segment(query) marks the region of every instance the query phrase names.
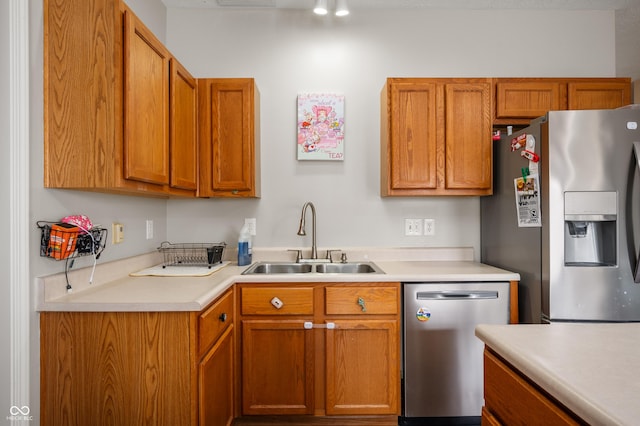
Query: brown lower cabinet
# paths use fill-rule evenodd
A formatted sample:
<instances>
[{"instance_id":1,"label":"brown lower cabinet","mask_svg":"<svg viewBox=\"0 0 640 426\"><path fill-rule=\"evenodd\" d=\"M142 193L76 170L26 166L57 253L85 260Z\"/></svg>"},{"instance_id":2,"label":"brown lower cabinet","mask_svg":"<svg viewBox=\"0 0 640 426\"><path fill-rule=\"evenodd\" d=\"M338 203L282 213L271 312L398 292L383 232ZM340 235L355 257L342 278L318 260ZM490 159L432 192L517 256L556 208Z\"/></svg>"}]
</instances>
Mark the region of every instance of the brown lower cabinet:
<instances>
[{"instance_id":1,"label":"brown lower cabinet","mask_svg":"<svg viewBox=\"0 0 640 426\"><path fill-rule=\"evenodd\" d=\"M397 418L400 412L400 283L314 283L258 284L238 283L200 312L41 312L41 425L194 425L230 426L237 417L258 415L349 416L368 417L377 421Z\"/></svg>"},{"instance_id":2,"label":"brown lower cabinet","mask_svg":"<svg viewBox=\"0 0 640 426\"><path fill-rule=\"evenodd\" d=\"M400 283L298 283L260 284L240 283L238 287L238 321L242 330L237 335L239 363L242 377L241 400L241 415L398 415L400 411Z\"/></svg>"},{"instance_id":3,"label":"brown lower cabinet","mask_svg":"<svg viewBox=\"0 0 640 426\"><path fill-rule=\"evenodd\" d=\"M584 425L588 424L550 396L523 374L504 361L489 349L485 349L484 360L484 391L485 405L482 410L482 426L512 425L543 426L554 425Z\"/></svg>"},{"instance_id":4,"label":"brown lower cabinet","mask_svg":"<svg viewBox=\"0 0 640 426\"><path fill-rule=\"evenodd\" d=\"M154 425L205 425L222 426L229 425L233 422L234 366L234 291L229 290L201 312L41 312L41 425Z\"/></svg>"}]
</instances>

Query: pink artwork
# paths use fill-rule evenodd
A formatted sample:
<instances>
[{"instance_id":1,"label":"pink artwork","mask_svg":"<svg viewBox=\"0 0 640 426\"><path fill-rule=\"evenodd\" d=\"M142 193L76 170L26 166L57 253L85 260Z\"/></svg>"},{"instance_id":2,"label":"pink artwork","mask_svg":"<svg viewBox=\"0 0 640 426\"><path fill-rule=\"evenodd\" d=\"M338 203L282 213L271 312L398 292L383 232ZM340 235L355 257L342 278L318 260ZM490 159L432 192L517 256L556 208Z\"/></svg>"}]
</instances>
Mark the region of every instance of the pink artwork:
<instances>
[{"instance_id":1,"label":"pink artwork","mask_svg":"<svg viewBox=\"0 0 640 426\"><path fill-rule=\"evenodd\" d=\"M298 95L297 152L297 160L329 160L340 161L344 159L344 95L334 94L305 93Z\"/></svg>"}]
</instances>

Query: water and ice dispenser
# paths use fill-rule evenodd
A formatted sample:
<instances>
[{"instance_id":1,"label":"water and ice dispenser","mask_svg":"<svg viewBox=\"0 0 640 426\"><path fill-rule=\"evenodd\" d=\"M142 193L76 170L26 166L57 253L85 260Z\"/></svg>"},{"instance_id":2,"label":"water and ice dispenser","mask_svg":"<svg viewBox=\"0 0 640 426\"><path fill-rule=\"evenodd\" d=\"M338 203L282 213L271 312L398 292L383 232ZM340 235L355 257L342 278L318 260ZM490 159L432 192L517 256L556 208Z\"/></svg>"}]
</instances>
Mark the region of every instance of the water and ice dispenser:
<instances>
[{"instance_id":1,"label":"water and ice dispenser","mask_svg":"<svg viewBox=\"0 0 640 426\"><path fill-rule=\"evenodd\" d=\"M575 192L565 192L564 203L565 220L564 225L564 244L565 266L617 266L617 193L613 191L577 191Z\"/></svg>"}]
</instances>

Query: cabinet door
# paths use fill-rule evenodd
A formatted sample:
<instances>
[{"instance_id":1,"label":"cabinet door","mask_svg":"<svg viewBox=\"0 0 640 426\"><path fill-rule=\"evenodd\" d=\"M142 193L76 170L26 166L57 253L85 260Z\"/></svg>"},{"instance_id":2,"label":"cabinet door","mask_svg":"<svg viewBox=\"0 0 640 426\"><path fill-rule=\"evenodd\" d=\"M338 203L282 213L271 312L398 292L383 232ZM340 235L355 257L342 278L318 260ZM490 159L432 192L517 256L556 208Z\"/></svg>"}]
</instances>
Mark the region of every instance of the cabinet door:
<instances>
[{"instance_id":1,"label":"cabinet door","mask_svg":"<svg viewBox=\"0 0 640 426\"><path fill-rule=\"evenodd\" d=\"M616 108L630 104L631 94L630 84L627 83L605 82L600 83L596 82L570 82L568 85L568 110L576 109L580 110L595 109L611 109Z\"/></svg>"},{"instance_id":2,"label":"cabinet door","mask_svg":"<svg viewBox=\"0 0 640 426\"><path fill-rule=\"evenodd\" d=\"M170 187L196 191L197 188L198 168L197 123L197 83L190 73L173 57L170 61L171 69L171 101L170 118L171 128L170 151Z\"/></svg>"},{"instance_id":3,"label":"cabinet door","mask_svg":"<svg viewBox=\"0 0 640 426\"><path fill-rule=\"evenodd\" d=\"M397 320L382 319L334 320L335 328L328 327L326 333L326 415L367 414L399 414L400 386L399 365L399 324Z\"/></svg>"},{"instance_id":4,"label":"cabinet door","mask_svg":"<svg viewBox=\"0 0 640 426\"><path fill-rule=\"evenodd\" d=\"M203 115L201 126L201 154L199 195L205 197L217 196L226 197L259 197L258 173L256 125L257 117L256 113L257 95L253 79L205 79L199 81L200 108Z\"/></svg>"},{"instance_id":5,"label":"cabinet door","mask_svg":"<svg viewBox=\"0 0 640 426\"><path fill-rule=\"evenodd\" d=\"M169 52L135 15L126 10L125 15L124 48L124 81L125 85L124 98L124 178L163 185L169 183L169 56Z\"/></svg>"},{"instance_id":6,"label":"cabinet door","mask_svg":"<svg viewBox=\"0 0 640 426\"><path fill-rule=\"evenodd\" d=\"M389 192L392 193L396 190L435 189L437 184L436 176L437 164L437 132L436 107L437 87L436 83L420 82L391 82L389 89L389 111L387 159Z\"/></svg>"},{"instance_id":7,"label":"cabinet door","mask_svg":"<svg viewBox=\"0 0 640 426\"><path fill-rule=\"evenodd\" d=\"M242 411L243 415L276 414L313 414L314 364L314 356L313 329L304 329L304 320L250 320L242 320Z\"/></svg>"},{"instance_id":8,"label":"cabinet door","mask_svg":"<svg viewBox=\"0 0 640 426\"><path fill-rule=\"evenodd\" d=\"M234 416L233 407L234 384L233 369L233 325L230 325L213 347L204 357L199 367L199 426L228 426L232 424Z\"/></svg>"},{"instance_id":9,"label":"cabinet door","mask_svg":"<svg viewBox=\"0 0 640 426\"><path fill-rule=\"evenodd\" d=\"M531 119L539 117L546 114L549 110L561 110L566 108L565 102L562 102L565 84L558 82L545 82L541 81L523 82L499 82L496 83L496 119L515 118Z\"/></svg>"},{"instance_id":10,"label":"cabinet door","mask_svg":"<svg viewBox=\"0 0 640 426\"><path fill-rule=\"evenodd\" d=\"M467 195L490 195L492 191L492 142L491 137L492 127L491 110L492 100L490 83L454 83L445 85L445 115L446 119L445 132L445 182L444 186L446 190L472 190Z\"/></svg>"}]
</instances>

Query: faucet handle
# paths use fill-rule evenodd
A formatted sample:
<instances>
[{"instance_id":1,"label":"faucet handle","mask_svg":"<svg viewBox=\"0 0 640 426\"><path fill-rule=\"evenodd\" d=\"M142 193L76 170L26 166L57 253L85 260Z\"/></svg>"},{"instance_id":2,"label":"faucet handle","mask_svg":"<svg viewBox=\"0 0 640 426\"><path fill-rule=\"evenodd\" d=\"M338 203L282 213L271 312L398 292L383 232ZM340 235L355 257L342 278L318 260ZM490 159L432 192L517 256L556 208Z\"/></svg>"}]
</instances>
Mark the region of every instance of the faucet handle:
<instances>
[{"instance_id":1,"label":"faucet handle","mask_svg":"<svg viewBox=\"0 0 640 426\"><path fill-rule=\"evenodd\" d=\"M301 262L303 256L302 255L302 250L300 249L289 249L286 251L292 251L296 252L296 263L300 263L300 260Z\"/></svg>"},{"instance_id":2,"label":"faucet handle","mask_svg":"<svg viewBox=\"0 0 640 426\"><path fill-rule=\"evenodd\" d=\"M341 256L341 263L347 263L347 256L346 252L343 252Z\"/></svg>"},{"instance_id":3,"label":"faucet handle","mask_svg":"<svg viewBox=\"0 0 640 426\"><path fill-rule=\"evenodd\" d=\"M332 252L341 252L341 250L339 249L328 249L326 253L326 259L330 261L331 262L333 262L331 255Z\"/></svg>"}]
</instances>

